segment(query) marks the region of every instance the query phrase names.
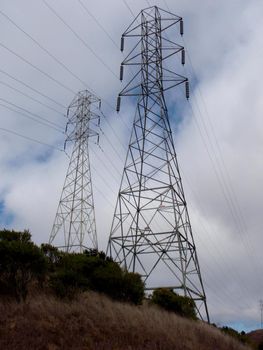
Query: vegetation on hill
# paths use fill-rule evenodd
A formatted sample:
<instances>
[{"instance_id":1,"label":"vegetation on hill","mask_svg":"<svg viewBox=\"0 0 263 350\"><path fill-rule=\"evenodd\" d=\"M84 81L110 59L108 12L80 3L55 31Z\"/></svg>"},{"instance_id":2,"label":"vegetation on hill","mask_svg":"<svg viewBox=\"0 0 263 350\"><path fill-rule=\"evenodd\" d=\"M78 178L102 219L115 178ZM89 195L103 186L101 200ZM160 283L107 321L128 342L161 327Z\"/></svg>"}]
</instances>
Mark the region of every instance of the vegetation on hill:
<instances>
[{"instance_id":1,"label":"vegetation on hill","mask_svg":"<svg viewBox=\"0 0 263 350\"><path fill-rule=\"evenodd\" d=\"M183 317L185 317L196 320L197 319L196 314L195 308L195 304L193 300L187 297L181 296L176 294L173 290L165 288L159 288L154 291L151 300L152 303L157 305L165 309L165 310L174 312L179 315Z\"/></svg>"},{"instance_id":2,"label":"vegetation on hill","mask_svg":"<svg viewBox=\"0 0 263 350\"><path fill-rule=\"evenodd\" d=\"M2 230L0 233L0 295L8 297L14 297L18 302L25 301L28 295L29 288L33 285L37 285L61 298L73 299L76 294L89 290L93 290L107 294L111 298L136 304L141 304L144 296L144 285L139 274L129 272L122 270L119 264L106 257L104 253L93 250L84 252L83 254L61 252L56 248L50 245L44 244L39 249L31 240L31 236L28 231L20 232Z\"/></svg>"},{"instance_id":3,"label":"vegetation on hill","mask_svg":"<svg viewBox=\"0 0 263 350\"><path fill-rule=\"evenodd\" d=\"M251 342L255 347L255 349L262 350L263 350L263 329L257 329L259 330L255 330L249 333L247 333L247 337L249 338Z\"/></svg>"},{"instance_id":4,"label":"vegetation on hill","mask_svg":"<svg viewBox=\"0 0 263 350\"><path fill-rule=\"evenodd\" d=\"M179 317L175 314L147 304L139 306L134 306L128 303L113 301L104 295L93 292L85 292L76 296L73 300L59 299L51 295L39 294L30 297L26 303L17 303L13 301L6 302L0 301L0 349L11 350L26 350L30 349L47 350L70 349L81 350L165 350L250 350L230 336L225 335L219 330L200 321L194 321Z\"/></svg>"},{"instance_id":5,"label":"vegetation on hill","mask_svg":"<svg viewBox=\"0 0 263 350\"><path fill-rule=\"evenodd\" d=\"M237 349L248 349L236 340L246 343L246 336L224 326L222 330L228 335L224 336L220 331L197 320L194 302L189 298L180 296L170 289L157 289L147 302L144 298L144 285L139 274L124 271L118 264L101 252L94 250L87 250L82 254L62 252L50 245L42 244L40 248L34 244L28 231L21 232L2 230L0 234L0 349L130 349Z\"/></svg>"},{"instance_id":6,"label":"vegetation on hill","mask_svg":"<svg viewBox=\"0 0 263 350\"><path fill-rule=\"evenodd\" d=\"M29 284L36 279L40 282L45 275L46 271L46 260L40 249L31 241L31 236L28 231L20 232L2 230L4 231L0 231L0 294L15 297L17 301L25 300L27 296Z\"/></svg>"},{"instance_id":7,"label":"vegetation on hill","mask_svg":"<svg viewBox=\"0 0 263 350\"><path fill-rule=\"evenodd\" d=\"M125 271L118 264L106 256L104 252L99 252L95 250L87 250L83 254L71 253L65 253L48 244L42 244L40 249L31 240L31 234L27 231L19 232L4 230L0 232L0 295L11 297L15 297L18 302L26 300L30 286L37 285L49 292L61 298L73 299L79 293L91 290L103 293L115 300L129 302L137 305L142 303L144 296L144 285L139 274ZM185 317L196 318L195 311L195 304L191 299L177 295L173 291L164 289L154 291L151 301L152 303Z\"/></svg>"}]
</instances>

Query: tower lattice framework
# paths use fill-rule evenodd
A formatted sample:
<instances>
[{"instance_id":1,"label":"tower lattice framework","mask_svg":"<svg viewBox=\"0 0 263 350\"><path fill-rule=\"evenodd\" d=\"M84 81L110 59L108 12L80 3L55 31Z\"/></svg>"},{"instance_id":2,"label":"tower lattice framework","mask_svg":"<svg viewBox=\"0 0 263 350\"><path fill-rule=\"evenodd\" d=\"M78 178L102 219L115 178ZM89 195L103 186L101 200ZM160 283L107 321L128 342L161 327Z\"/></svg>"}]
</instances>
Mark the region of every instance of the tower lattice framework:
<instances>
[{"instance_id":1,"label":"tower lattice framework","mask_svg":"<svg viewBox=\"0 0 263 350\"><path fill-rule=\"evenodd\" d=\"M50 236L49 243L54 245L68 252L82 252L86 249L98 249L93 194L90 164L89 147L89 141L91 137L100 137L96 130L99 125L100 117L96 112L100 106L100 100L86 90L78 93L69 106L67 113L68 120L66 128L66 134L65 147L68 141L74 142L73 148L59 204Z\"/></svg>"},{"instance_id":2,"label":"tower lattice framework","mask_svg":"<svg viewBox=\"0 0 263 350\"><path fill-rule=\"evenodd\" d=\"M178 26L183 35L183 25L182 18L154 6L141 11L121 37L121 50L124 50L124 38L129 37L136 41L135 46L121 64L119 79L123 80L125 66L130 65L138 68L132 79L120 93L117 100L117 111L120 111L121 96L131 96L138 98L137 107L121 183L111 229L107 252L127 270L140 273L148 289L152 290L158 287L164 287L171 288L181 294L192 298L195 302L198 315L203 319L209 320L206 298L182 184L171 129L164 93L178 85L184 83L187 99L189 94L188 79L174 72L173 68L176 62L175 56L179 54L183 65L185 58L185 49L166 36L174 35L174 27Z\"/></svg>"}]
</instances>

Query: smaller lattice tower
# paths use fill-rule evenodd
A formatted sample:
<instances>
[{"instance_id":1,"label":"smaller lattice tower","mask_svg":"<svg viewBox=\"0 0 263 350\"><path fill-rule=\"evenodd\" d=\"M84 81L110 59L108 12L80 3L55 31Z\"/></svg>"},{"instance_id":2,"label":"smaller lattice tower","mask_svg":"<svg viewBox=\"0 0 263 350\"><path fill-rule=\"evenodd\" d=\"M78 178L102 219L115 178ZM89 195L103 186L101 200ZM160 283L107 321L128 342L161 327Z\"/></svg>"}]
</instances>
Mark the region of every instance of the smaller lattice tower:
<instances>
[{"instance_id":1,"label":"smaller lattice tower","mask_svg":"<svg viewBox=\"0 0 263 350\"><path fill-rule=\"evenodd\" d=\"M98 140L99 136L98 129L100 121L100 117L97 112L100 108L100 100L88 91L86 90L78 93L69 106L67 113L68 120L66 128L66 134L65 147L68 142L74 142L74 144L62 192L52 230L49 239L49 243L68 252L82 252L86 249L98 249L95 218L93 192L91 176L89 150L89 138L94 137Z\"/></svg>"}]
</instances>

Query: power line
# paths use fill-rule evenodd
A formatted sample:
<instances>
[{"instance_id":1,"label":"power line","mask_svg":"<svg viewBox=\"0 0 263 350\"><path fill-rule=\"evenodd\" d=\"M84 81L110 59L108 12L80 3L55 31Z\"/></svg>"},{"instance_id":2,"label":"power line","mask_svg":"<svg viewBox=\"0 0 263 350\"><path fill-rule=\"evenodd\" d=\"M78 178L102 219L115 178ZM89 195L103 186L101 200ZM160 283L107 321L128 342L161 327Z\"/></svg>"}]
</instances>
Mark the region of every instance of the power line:
<instances>
[{"instance_id":1,"label":"power line","mask_svg":"<svg viewBox=\"0 0 263 350\"><path fill-rule=\"evenodd\" d=\"M104 113L101 110L101 114L105 121L108 125L112 131L116 138L119 142L120 144L123 148L125 152L127 151L119 137L119 136L112 126L111 125Z\"/></svg>"},{"instance_id":2,"label":"power line","mask_svg":"<svg viewBox=\"0 0 263 350\"><path fill-rule=\"evenodd\" d=\"M114 209L114 205L112 203L108 198L103 191L99 190L101 189L93 183L93 187L95 188L97 192L99 192L101 196L106 200L104 201L107 201L110 207ZM100 172L97 172L95 168L91 167L92 171L96 173L96 176L100 177L104 182L106 185L106 183L103 178L100 174Z\"/></svg>"},{"instance_id":3,"label":"power line","mask_svg":"<svg viewBox=\"0 0 263 350\"><path fill-rule=\"evenodd\" d=\"M93 19L106 35L115 46L116 47L119 49L119 47L115 40L112 38L108 32L102 25L98 20L90 11L87 7L81 0L77 0L85 11L89 14L89 16Z\"/></svg>"},{"instance_id":4,"label":"power line","mask_svg":"<svg viewBox=\"0 0 263 350\"><path fill-rule=\"evenodd\" d=\"M57 131L61 132L61 131L48 124L45 123L34 118L29 116L22 112L18 112L18 111L12 108L0 103L0 106L5 108L11 111L17 113L15 114L21 115L36 122L40 124L51 128Z\"/></svg>"},{"instance_id":5,"label":"power line","mask_svg":"<svg viewBox=\"0 0 263 350\"><path fill-rule=\"evenodd\" d=\"M171 11L166 1L167 0L163 0L164 3L169 12L171 12Z\"/></svg>"},{"instance_id":6,"label":"power line","mask_svg":"<svg viewBox=\"0 0 263 350\"><path fill-rule=\"evenodd\" d=\"M106 165L106 161L112 169L114 169L117 175L117 176L121 178L121 174L119 169L118 169L114 163L115 162L111 162L106 156L106 159L104 158L103 162L102 159L98 154L98 152L96 152L96 156L101 164L103 164L108 171L109 171L109 167ZM118 182L116 178L114 176L114 179L116 183L117 185L118 183ZM90 149L94 151L91 146ZM102 152L104 152L103 150Z\"/></svg>"},{"instance_id":7,"label":"power line","mask_svg":"<svg viewBox=\"0 0 263 350\"><path fill-rule=\"evenodd\" d=\"M188 185L189 190L191 191L192 195L195 199L195 202L198 203L198 208L200 208L204 214L205 210L200 199L200 198L194 189L186 175L185 172L181 171L182 174L185 181ZM198 218L199 222L201 225L203 229L207 234L207 237L213 245L213 241L208 233L212 231L210 228L209 232L207 228L204 224L201 219L199 214ZM229 259L227 259L226 262L229 268L228 271L231 271L232 277L235 279L237 275L242 281L242 277L239 272L240 271L237 272L233 271L231 265L228 264ZM215 250L220 256L221 262L224 258L220 251L218 246L214 245ZM192 204L188 205L188 207L197 208ZM214 260L218 266L219 267L223 267L215 260ZM245 294L249 295L248 289L244 289L247 293ZM206 242L202 240L203 245L206 245ZM210 226L209 225L208 222L206 220L206 226ZM207 249L207 252L211 254L209 249ZM245 287L246 285L245 280L243 284ZM224 255L228 254L225 250ZM199 240L201 237L201 235L199 235Z\"/></svg>"},{"instance_id":8,"label":"power line","mask_svg":"<svg viewBox=\"0 0 263 350\"><path fill-rule=\"evenodd\" d=\"M215 131L209 114L200 88L198 84L196 90L198 91L206 112L211 130L214 138L215 144L219 155L219 159L216 155L216 153L214 150L214 145L210 137L208 130L206 126L200 109L195 95L194 96L196 100L196 105L201 118L202 123L209 142L211 146L211 149L215 156L215 161L218 165L219 172L223 182L223 188L225 187L227 195L228 196L226 201L228 202L234 221L237 226L238 231L240 230L247 235L245 221L238 202L236 199L235 193L232 186L229 174L226 167L222 153ZM195 77L197 76L190 56L187 49L186 54L188 58L192 72ZM247 247L251 249L248 239L245 245L244 238L242 236L242 241L245 248ZM166 0L162 0L169 11L170 11L168 6ZM200 127L198 127L201 137L204 143L204 139L202 136ZM224 174L222 171L220 166L220 162L224 169ZM228 183L225 179L226 175L228 178ZM185 40L183 37L184 47L185 45ZM251 254L255 260L253 252L251 253ZM206 147L207 152L209 147ZM212 159L210 158L210 159L212 163Z\"/></svg>"},{"instance_id":9,"label":"power line","mask_svg":"<svg viewBox=\"0 0 263 350\"><path fill-rule=\"evenodd\" d=\"M56 150L64 153L64 150L58 148L54 146L40 141L27 136L21 134L9 129L0 127L0 130L17 136L36 143L52 148Z\"/></svg>"},{"instance_id":10,"label":"power line","mask_svg":"<svg viewBox=\"0 0 263 350\"><path fill-rule=\"evenodd\" d=\"M237 201L235 192L233 188L231 179L226 165L224 159L220 145L210 116L208 112L206 104L200 87L199 88L198 84L196 90L198 91L200 98L204 107L212 134L218 154L218 164L220 160L223 169L224 167L224 172L223 176L226 176L228 183L230 195L232 199L233 203L234 201L236 205L236 211L237 215L241 219L243 227L244 227L246 231L246 225L244 219L244 217L240 208L238 201ZM187 49L186 53L189 60L192 71L194 76L197 77L191 58ZM197 99L195 95L194 95L199 113L204 123L204 119L202 116L201 110L197 102Z\"/></svg>"},{"instance_id":11,"label":"power line","mask_svg":"<svg viewBox=\"0 0 263 350\"><path fill-rule=\"evenodd\" d=\"M146 0L146 4L147 3L149 7L153 6L151 5L149 0Z\"/></svg>"},{"instance_id":12,"label":"power line","mask_svg":"<svg viewBox=\"0 0 263 350\"><path fill-rule=\"evenodd\" d=\"M59 114L60 115L62 115L62 113L54 108L42 102L37 99L36 99L31 96L12 86L2 81L0 81L0 84L5 86L13 90L30 99L35 102L36 102L49 109ZM64 115L63 115L64 117L66 116Z\"/></svg>"},{"instance_id":13,"label":"power line","mask_svg":"<svg viewBox=\"0 0 263 350\"><path fill-rule=\"evenodd\" d=\"M24 82L4 71L0 69L0 73L4 74L5 75L11 79L17 82L26 87L32 91L33 91L43 97L56 104L61 107L65 110L66 110L66 107L52 98L48 96L36 89Z\"/></svg>"},{"instance_id":14,"label":"power line","mask_svg":"<svg viewBox=\"0 0 263 350\"><path fill-rule=\"evenodd\" d=\"M123 2L128 9L130 13L131 13L134 18L136 18L135 14L134 13L126 1L127 0L123 0Z\"/></svg>"},{"instance_id":15,"label":"power line","mask_svg":"<svg viewBox=\"0 0 263 350\"><path fill-rule=\"evenodd\" d=\"M67 27L82 44L104 65L118 80L119 78L111 68L100 58L97 54L80 36L61 16L44 0L41 0L57 18ZM115 107L114 107L105 99L101 97L92 89L88 87L92 93L96 94L98 97L99 98L107 104L111 109L115 111Z\"/></svg>"},{"instance_id":16,"label":"power line","mask_svg":"<svg viewBox=\"0 0 263 350\"><path fill-rule=\"evenodd\" d=\"M94 14L91 13L89 9L88 9L86 5L85 6L82 0L77 0L84 9L88 14L96 23L99 27L106 35L118 50L119 50L119 46L118 44L112 37L101 23ZM132 67L130 65L128 69L132 71ZM125 55L123 54L125 53L121 52L123 56Z\"/></svg>"},{"instance_id":17,"label":"power line","mask_svg":"<svg viewBox=\"0 0 263 350\"><path fill-rule=\"evenodd\" d=\"M0 46L5 49L9 52L17 57L24 62L44 75L48 78L53 81L57 84L62 87L66 90L74 94L74 91L70 88L65 85L56 79L52 77L52 76L41 69L26 59L22 56L11 49L9 48L5 45L1 43L0 42Z\"/></svg>"},{"instance_id":18,"label":"power line","mask_svg":"<svg viewBox=\"0 0 263 350\"><path fill-rule=\"evenodd\" d=\"M225 164L224 159L214 128L203 97L201 90L198 84L196 90L198 91L208 117L209 124L212 132L217 150L219 155L219 160L214 150L214 145L211 139L206 126L200 109L195 95L194 96L196 100L196 105L200 115L203 126L209 142L211 146L211 149L215 156L215 161L218 165L221 177L222 177L223 185L226 189L229 200L225 198L229 205L235 224L237 224L237 229L243 231L247 236L245 221L238 202L236 199L236 196L231 183L230 177ZM196 77L195 70L190 56L187 49L186 53L194 76ZM242 237L242 242L245 248L251 248L248 240L245 244L244 237ZM223 173L220 167L219 161L220 161L224 169L225 173ZM251 250L251 254L253 261L255 258L253 252ZM168 10L170 11L166 1L163 0ZM198 127L201 136L204 142L204 138L202 137L200 128ZM225 179L226 175L228 178L228 184ZM183 37L184 45L185 47L185 40ZM209 147L206 147L207 152ZM254 264L258 267L257 263ZM210 159L212 163L212 159L210 158Z\"/></svg>"},{"instance_id":19,"label":"power line","mask_svg":"<svg viewBox=\"0 0 263 350\"><path fill-rule=\"evenodd\" d=\"M102 134L111 146L112 149L120 160L122 163L123 161L124 160L120 157L119 153L114 146L108 137L106 133L102 132L104 131L102 129L101 132Z\"/></svg>"},{"instance_id":20,"label":"power line","mask_svg":"<svg viewBox=\"0 0 263 350\"><path fill-rule=\"evenodd\" d=\"M224 175L221 170L220 167L217 167L216 160L214 160L211 152L209 148L206 140L203 135L198 121L194 114L193 108L191 104L189 103L190 108L193 118L198 130L210 160L217 180L222 190L222 194L230 210L230 213L237 228L238 232L243 231L241 226L240 221L235 211L235 207L225 180ZM241 239L245 245L244 238L241 234ZM210 144L211 146L211 141ZM213 153L213 148L212 151Z\"/></svg>"},{"instance_id":21,"label":"power line","mask_svg":"<svg viewBox=\"0 0 263 350\"><path fill-rule=\"evenodd\" d=\"M19 112L22 115L30 119L47 126L54 129L59 132L61 133L65 133L62 130L64 129L59 125L47 119L42 117L37 114L31 112L26 109L15 104L5 99L1 98L0 97L0 101L2 101L27 113L28 114L26 114ZM0 105L6 108L15 112L17 112L9 107L2 104Z\"/></svg>"},{"instance_id":22,"label":"power line","mask_svg":"<svg viewBox=\"0 0 263 350\"><path fill-rule=\"evenodd\" d=\"M74 73L61 61L56 57L48 50L44 47L35 39L23 29L14 21L7 15L0 10L0 14L3 16L19 30L23 33L32 41L43 51L57 63L62 67L70 74L80 82L86 87L92 90L85 82Z\"/></svg>"},{"instance_id":23,"label":"power line","mask_svg":"<svg viewBox=\"0 0 263 350\"><path fill-rule=\"evenodd\" d=\"M236 226L238 234L241 231L241 240L244 246L247 247L250 252L251 257L254 262L260 276L260 272L254 255L253 248L247 236L248 235L244 218L234 192L228 172L224 161L219 143L212 124L210 116L208 115L209 124L216 144L213 143L207 127L205 122L200 108L194 94L194 98L196 99L196 106L202 122L203 128L207 137L208 142L212 148L209 148L206 142L206 138L203 137L201 129L199 124L194 114L193 108L189 102L191 110L200 135L204 144L210 160L215 172L218 182L222 189L222 193L230 210L231 215ZM196 77L196 75L189 55L187 51L188 58L192 68L193 73ZM217 149L218 154L214 151ZM222 168L225 168L223 173ZM201 97L201 90L199 93ZM206 108L204 101L203 102L203 103ZM212 156L213 153L214 159Z\"/></svg>"},{"instance_id":24,"label":"power line","mask_svg":"<svg viewBox=\"0 0 263 350\"><path fill-rule=\"evenodd\" d=\"M61 17L54 9L54 8L49 5L46 0L41 0L57 18L66 26L83 45L100 61L117 79L119 79L117 75L115 73L104 61L87 43L86 41L82 39L80 35Z\"/></svg>"}]
</instances>

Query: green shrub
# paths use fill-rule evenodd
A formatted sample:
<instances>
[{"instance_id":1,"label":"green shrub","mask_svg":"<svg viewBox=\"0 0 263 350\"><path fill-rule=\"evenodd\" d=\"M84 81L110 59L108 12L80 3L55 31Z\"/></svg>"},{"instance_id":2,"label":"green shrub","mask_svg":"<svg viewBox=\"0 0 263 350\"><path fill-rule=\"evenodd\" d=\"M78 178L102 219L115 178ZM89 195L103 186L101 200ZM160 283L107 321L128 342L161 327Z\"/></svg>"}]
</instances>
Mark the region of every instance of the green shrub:
<instances>
[{"instance_id":1,"label":"green shrub","mask_svg":"<svg viewBox=\"0 0 263 350\"><path fill-rule=\"evenodd\" d=\"M125 271L123 278L123 284L124 300L137 305L142 303L144 296L144 284L142 280L140 275L138 273L126 272Z\"/></svg>"},{"instance_id":2,"label":"green shrub","mask_svg":"<svg viewBox=\"0 0 263 350\"><path fill-rule=\"evenodd\" d=\"M183 317L191 318L192 319L196 319L195 302L191 299L189 297L181 296L177 294L170 289L162 288L155 290L151 298L151 302L169 311L175 312L177 314Z\"/></svg>"},{"instance_id":3,"label":"green shrub","mask_svg":"<svg viewBox=\"0 0 263 350\"><path fill-rule=\"evenodd\" d=\"M141 304L144 294L144 285L139 275L123 271L119 265L110 258L106 257L105 253L94 250L87 250L82 254L61 252L56 248L48 244L42 244L40 249L33 243L29 231L20 232L3 230L0 233L0 294L4 294L15 297L18 301L26 299L30 282L36 279L40 282L48 281L49 285L56 295L62 298L73 298L75 294L89 289L104 293L114 299L130 302L136 304Z\"/></svg>"},{"instance_id":4,"label":"green shrub","mask_svg":"<svg viewBox=\"0 0 263 350\"><path fill-rule=\"evenodd\" d=\"M15 242L13 241L24 243L32 243L31 239L31 235L29 231L27 230L22 231L24 232L20 232L12 230L7 230L5 229L0 231L0 241L11 242Z\"/></svg>"},{"instance_id":5,"label":"green shrub","mask_svg":"<svg viewBox=\"0 0 263 350\"><path fill-rule=\"evenodd\" d=\"M245 332L243 331L240 333L234 329L230 327L226 326L223 326L220 330L225 333L234 338L243 343L249 343L249 339Z\"/></svg>"},{"instance_id":6,"label":"green shrub","mask_svg":"<svg viewBox=\"0 0 263 350\"><path fill-rule=\"evenodd\" d=\"M104 293L114 299L122 300L123 296L123 271L117 263L113 262L106 262L105 260L103 265L96 267L90 277L91 281L92 289Z\"/></svg>"},{"instance_id":7,"label":"green shrub","mask_svg":"<svg viewBox=\"0 0 263 350\"><path fill-rule=\"evenodd\" d=\"M46 257L48 264L48 268L50 271L54 271L57 266L59 266L60 263L63 257L64 253L58 250L59 249L49 244L41 244L41 250L45 257Z\"/></svg>"},{"instance_id":8,"label":"green shrub","mask_svg":"<svg viewBox=\"0 0 263 350\"><path fill-rule=\"evenodd\" d=\"M0 293L7 294L10 296L14 296L18 301L25 300L27 296L30 282L36 279L40 281L44 278L46 272L47 264L46 260L42 252L31 240L31 236L28 231L20 232L4 230L0 232Z\"/></svg>"},{"instance_id":9,"label":"green shrub","mask_svg":"<svg viewBox=\"0 0 263 350\"><path fill-rule=\"evenodd\" d=\"M91 285L94 290L104 293L112 298L117 300L129 302L135 304L141 304L144 296L144 285L139 274L127 272L122 270L118 263L114 262L110 260L104 260L104 264L95 268L91 276Z\"/></svg>"},{"instance_id":10,"label":"green shrub","mask_svg":"<svg viewBox=\"0 0 263 350\"><path fill-rule=\"evenodd\" d=\"M144 294L144 285L141 279L140 275L126 272L122 270L119 264L106 257L105 253L94 250L86 250L83 254L67 253L61 254L59 259L57 259L57 252L50 246L46 245L41 247L44 249L45 253L54 269L50 269L51 273L50 284L56 295L63 298L66 297L72 298L78 292L84 291L88 289L103 293L116 300L127 301L136 304L141 304Z\"/></svg>"},{"instance_id":11,"label":"green shrub","mask_svg":"<svg viewBox=\"0 0 263 350\"><path fill-rule=\"evenodd\" d=\"M49 269L51 270L49 284L57 296L61 298L67 298L72 299L76 293L87 290L89 287L90 282L84 272L87 267L88 259L86 255L82 254L70 253L66 253L60 252L59 259L55 259L55 262L50 264L53 268ZM48 248L48 252L52 252L53 257L53 250Z\"/></svg>"},{"instance_id":12,"label":"green shrub","mask_svg":"<svg viewBox=\"0 0 263 350\"><path fill-rule=\"evenodd\" d=\"M68 270L60 270L53 274L50 278L50 285L53 290L58 297L63 298L73 299L75 295L79 292L87 289L86 282L87 281L83 280L82 276L75 272L76 271Z\"/></svg>"}]
</instances>

